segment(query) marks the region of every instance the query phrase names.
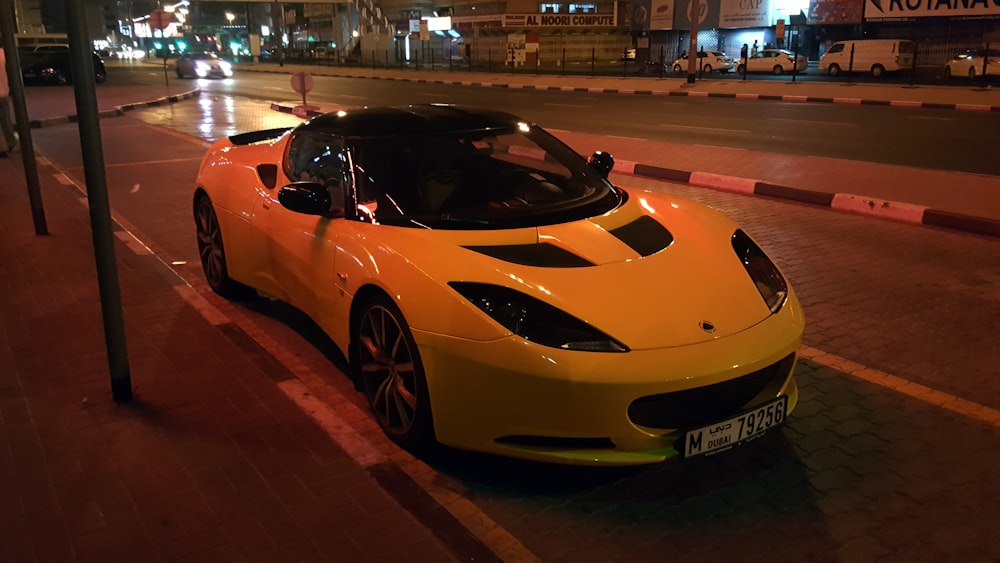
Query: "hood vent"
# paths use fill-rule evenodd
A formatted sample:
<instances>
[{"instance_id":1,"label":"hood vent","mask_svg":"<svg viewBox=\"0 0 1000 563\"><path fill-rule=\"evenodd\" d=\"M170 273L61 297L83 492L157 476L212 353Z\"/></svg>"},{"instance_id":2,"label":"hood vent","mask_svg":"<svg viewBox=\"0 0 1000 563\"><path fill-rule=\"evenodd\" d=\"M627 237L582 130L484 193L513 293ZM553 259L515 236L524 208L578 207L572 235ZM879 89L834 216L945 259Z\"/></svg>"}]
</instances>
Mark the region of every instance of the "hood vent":
<instances>
[{"instance_id":1,"label":"hood vent","mask_svg":"<svg viewBox=\"0 0 1000 563\"><path fill-rule=\"evenodd\" d=\"M594 266L595 264L579 256L561 248L547 243L534 244L490 246L466 246L467 249L501 260L527 266L559 268L573 268Z\"/></svg>"},{"instance_id":2,"label":"hood vent","mask_svg":"<svg viewBox=\"0 0 1000 563\"><path fill-rule=\"evenodd\" d=\"M642 256L649 256L667 248L672 244L673 238L670 232L657 221L649 216L643 216L638 219L621 227L608 231Z\"/></svg>"}]
</instances>

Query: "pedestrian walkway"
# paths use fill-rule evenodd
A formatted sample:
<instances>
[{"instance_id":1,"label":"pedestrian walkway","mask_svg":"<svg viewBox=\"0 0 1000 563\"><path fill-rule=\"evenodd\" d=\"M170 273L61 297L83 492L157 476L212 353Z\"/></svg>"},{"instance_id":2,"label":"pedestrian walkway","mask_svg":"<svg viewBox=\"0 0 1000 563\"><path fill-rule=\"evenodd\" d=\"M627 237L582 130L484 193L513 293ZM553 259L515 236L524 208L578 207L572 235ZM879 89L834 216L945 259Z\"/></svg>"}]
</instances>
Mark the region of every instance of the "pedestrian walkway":
<instances>
[{"instance_id":1,"label":"pedestrian walkway","mask_svg":"<svg viewBox=\"0 0 1000 563\"><path fill-rule=\"evenodd\" d=\"M44 166L40 175L48 235L36 235L19 153L0 161L0 365L0 561L33 562L58 561L406 561L495 560L495 555L440 512L405 509L386 490L402 490L412 497L421 489L387 459L362 467L289 398L309 399L293 375L231 322L211 323L198 309L207 303L124 229L115 225L115 259L120 283L133 401L122 405L112 400L102 325L102 311L86 197L67 179Z\"/></svg>"}]
</instances>

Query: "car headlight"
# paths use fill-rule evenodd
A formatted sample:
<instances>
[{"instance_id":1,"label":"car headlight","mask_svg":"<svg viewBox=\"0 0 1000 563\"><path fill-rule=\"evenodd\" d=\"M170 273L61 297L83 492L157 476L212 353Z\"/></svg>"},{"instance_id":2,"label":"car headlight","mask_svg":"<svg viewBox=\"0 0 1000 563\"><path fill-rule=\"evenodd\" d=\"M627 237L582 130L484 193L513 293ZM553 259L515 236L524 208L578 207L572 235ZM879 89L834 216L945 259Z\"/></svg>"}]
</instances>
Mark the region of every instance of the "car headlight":
<instances>
[{"instance_id":1,"label":"car headlight","mask_svg":"<svg viewBox=\"0 0 1000 563\"><path fill-rule=\"evenodd\" d=\"M788 289L787 284L777 267L748 235L741 230L736 230L732 237L732 245L737 255L771 312L776 313L784 304L788 295Z\"/></svg>"},{"instance_id":2,"label":"car headlight","mask_svg":"<svg viewBox=\"0 0 1000 563\"><path fill-rule=\"evenodd\" d=\"M224 72L228 73L232 70L232 65L227 61L219 61L219 66Z\"/></svg>"},{"instance_id":3,"label":"car headlight","mask_svg":"<svg viewBox=\"0 0 1000 563\"><path fill-rule=\"evenodd\" d=\"M628 347L586 323L554 307L535 298L506 287L488 284L468 282L449 282L450 286L494 320L515 334L532 342L551 347L570 350L600 352L628 352Z\"/></svg>"}]
</instances>

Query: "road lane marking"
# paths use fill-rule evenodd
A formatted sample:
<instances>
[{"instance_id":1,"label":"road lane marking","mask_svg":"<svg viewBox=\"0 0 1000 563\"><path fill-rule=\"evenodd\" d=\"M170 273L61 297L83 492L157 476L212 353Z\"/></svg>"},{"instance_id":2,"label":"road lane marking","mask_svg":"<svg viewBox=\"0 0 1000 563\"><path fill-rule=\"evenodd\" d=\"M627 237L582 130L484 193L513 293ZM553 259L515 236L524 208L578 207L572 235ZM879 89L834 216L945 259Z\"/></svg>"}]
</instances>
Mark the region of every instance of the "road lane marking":
<instances>
[{"instance_id":1,"label":"road lane marking","mask_svg":"<svg viewBox=\"0 0 1000 563\"><path fill-rule=\"evenodd\" d=\"M289 379L277 383L278 388L295 403L301 410L318 424L334 442L338 444L358 465L367 469L385 459L381 452L335 412L322 400L313 395L307 387L298 379Z\"/></svg>"},{"instance_id":2,"label":"road lane marking","mask_svg":"<svg viewBox=\"0 0 1000 563\"><path fill-rule=\"evenodd\" d=\"M824 126L857 127L856 123L839 122L819 120L808 120L792 118L779 118L775 117L770 119L770 121L779 121L790 122L796 124L804 124Z\"/></svg>"},{"instance_id":3,"label":"road lane marking","mask_svg":"<svg viewBox=\"0 0 1000 563\"><path fill-rule=\"evenodd\" d=\"M572 108L581 109L592 109L593 107L592 105L578 104L554 103L544 103L545 106L560 107Z\"/></svg>"},{"instance_id":4,"label":"road lane marking","mask_svg":"<svg viewBox=\"0 0 1000 563\"><path fill-rule=\"evenodd\" d=\"M985 422L1000 429L1000 411L908 380L901 377L892 375L808 346L802 346L799 351L802 357L885 388L890 389L921 401L953 412L963 416Z\"/></svg>"},{"instance_id":5,"label":"road lane marking","mask_svg":"<svg viewBox=\"0 0 1000 563\"><path fill-rule=\"evenodd\" d=\"M199 156L200 157L195 157L172 159L141 161L135 161L119 163L105 163L104 167L110 168L140 166L186 162L200 162L203 157Z\"/></svg>"},{"instance_id":6,"label":"road lane marking","mask_svg":"<svg viewBox=\"0 0 1000 563\"><path fill-rule=\"evenodd\" d=\"M742 134L749 134L750 130L742 130L719 128L715 128L700 126L693 126L674 124L658 124L658 126L662 127L683 129L690 130L699 130L713 132L735 133Z\"/></svg>"}]
</instances>

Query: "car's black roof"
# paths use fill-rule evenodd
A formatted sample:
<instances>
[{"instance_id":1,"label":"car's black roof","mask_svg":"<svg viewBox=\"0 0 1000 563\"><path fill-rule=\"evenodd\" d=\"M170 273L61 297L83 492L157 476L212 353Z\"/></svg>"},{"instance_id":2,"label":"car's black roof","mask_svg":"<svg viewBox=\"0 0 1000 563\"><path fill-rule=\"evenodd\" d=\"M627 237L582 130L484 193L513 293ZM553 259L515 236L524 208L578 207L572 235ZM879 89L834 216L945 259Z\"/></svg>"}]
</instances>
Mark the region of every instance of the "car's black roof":
<instances>
[{"instance_id":1,"label":"car's black roof","mask_svg":"<svg viewBox=\"0 0 1000 563\"><path fill-rule=\"evenodd\" d=\"M316 131L348 137L374 137L420 135L462 131L478 131L492 129L510 129L523 120L507 113L485 109L443 104L421 104L405 106L365 108L322 114L297 127L296 131Z\"/></svg>"}]
</instances>

